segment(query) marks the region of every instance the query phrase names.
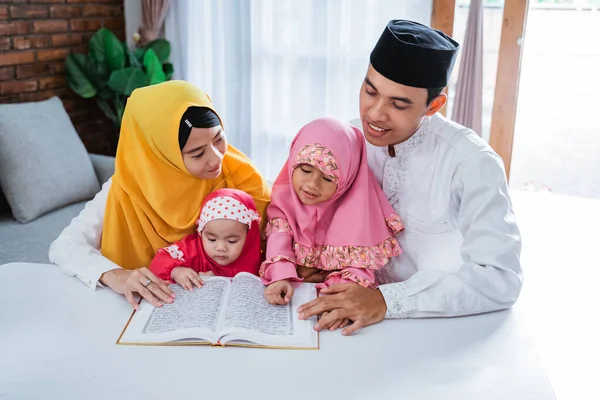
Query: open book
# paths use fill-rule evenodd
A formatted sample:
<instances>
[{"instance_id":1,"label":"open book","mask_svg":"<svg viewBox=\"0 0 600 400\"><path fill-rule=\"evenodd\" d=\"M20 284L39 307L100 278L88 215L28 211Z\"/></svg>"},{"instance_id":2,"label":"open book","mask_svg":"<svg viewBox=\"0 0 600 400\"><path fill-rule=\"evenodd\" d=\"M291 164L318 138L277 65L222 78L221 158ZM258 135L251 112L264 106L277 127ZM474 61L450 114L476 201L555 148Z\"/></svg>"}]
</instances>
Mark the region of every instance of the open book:
<instances>
[{"instance_id":1,"label":"open book","mask_svg":"<svg viewBox=\"0 0 600 400\"><path fill-rule=\"evenodd\" d=\"M193 345L206 344L222 346L229 345L252 347L318 349L318 333L313 328L315 320L299 320L296 309L301 305L315 298L316 294L315 284L303 284L296 288L291 302L286 305L270 305L264 298L264 286L259 278L247 273L240 273L235 278L212 277L202 277L205 285L188 292L175 283L169 287L176 293L175 301L158 308L143 300L138 310L134 312L116 344L135 345Z\"/></svg>"}]
</instances>

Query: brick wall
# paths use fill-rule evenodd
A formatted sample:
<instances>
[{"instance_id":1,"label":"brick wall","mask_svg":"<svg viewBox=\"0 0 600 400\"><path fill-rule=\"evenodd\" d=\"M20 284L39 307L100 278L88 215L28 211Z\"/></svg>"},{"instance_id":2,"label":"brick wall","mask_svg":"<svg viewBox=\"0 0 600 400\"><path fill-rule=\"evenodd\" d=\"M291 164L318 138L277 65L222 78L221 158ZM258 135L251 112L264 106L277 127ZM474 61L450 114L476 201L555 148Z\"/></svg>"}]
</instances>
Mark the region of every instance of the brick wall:
<instances>
[{"instance_id":1,"label":"brick wall","mask_svg":"<svg viewBox=\"0 0 600 400\"><path fill-rule=\"evenodd\" d=\"M89 39L96 30L103 26L113 31L120 40L124 40L124 29L123 0L0 0L0 103L12 103L44 100L55 95L61 98L70 117L81 138L89 151L102 154L113 154L116 146L115 130L97 106L94 100L84 100L73 93L66 84L64 60L70 52L86 53Z\"/></svg>"}]
</instances>

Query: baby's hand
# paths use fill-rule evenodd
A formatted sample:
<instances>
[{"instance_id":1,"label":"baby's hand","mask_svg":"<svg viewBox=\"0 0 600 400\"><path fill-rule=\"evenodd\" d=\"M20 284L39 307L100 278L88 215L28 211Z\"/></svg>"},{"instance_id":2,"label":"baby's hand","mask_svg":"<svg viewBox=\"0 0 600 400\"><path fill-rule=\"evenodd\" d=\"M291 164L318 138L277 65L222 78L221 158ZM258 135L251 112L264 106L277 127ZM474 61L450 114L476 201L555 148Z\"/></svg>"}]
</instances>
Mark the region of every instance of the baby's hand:
<instances>
[{"instance_id":1,"label":"baby's hand","mask_svg":"<svg viewBox=\"0 0 600 400\"><path fill-rule=\"evenodd\" d=\"M265 299L271 304L276 305L274 304L284 305L289 303L292 298L294 291L292 284L287 280L282 280L269 284L265 290Z\"/></svg>"},{"instance_id":2,"label":"baby's hand","mask_svg":"<svg viewBox=\"0 0 600 400\"><path fill-rule=\"evenodd\" d=\"M341 318L343 319L338 319L326 324L327 325L322 325L322 329L328 329L331 331L333 331L337 329L341 329L347 326L350 322L351 321L347 318ZM323 319L327 314L328 316L328 312L323 312L320 317L319 320Z\"/></svg>"},{"instance_id":3,"label":"baby's hand","mask_svg":"<svg viewBox=\"0 0 600 400\"><path fill-rule=\"evenodd\" d=\"M177 283L185 289L189 291L193 290L194 285L199 288L205 283L200 279L199 274L192 269L187 267L176 267L171 273L171 278Z\"/></svg>"}]
</instances>

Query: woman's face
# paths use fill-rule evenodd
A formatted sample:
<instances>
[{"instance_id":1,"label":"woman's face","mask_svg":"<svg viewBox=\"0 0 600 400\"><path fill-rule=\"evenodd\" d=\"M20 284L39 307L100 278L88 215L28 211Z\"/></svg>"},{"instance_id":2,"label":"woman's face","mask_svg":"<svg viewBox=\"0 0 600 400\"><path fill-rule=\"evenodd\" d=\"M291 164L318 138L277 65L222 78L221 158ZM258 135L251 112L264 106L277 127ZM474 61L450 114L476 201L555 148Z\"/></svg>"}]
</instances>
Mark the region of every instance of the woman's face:
<instances>
[{"instance_id":1,"label":"woman's face","mask_svg":"<svg viewBox=\"0 0 600 400\"><path fill-rule=\"evenodd\" d=\"M220 125L212 128L192 128L187 142L182 150L182 155L185 166L190 173L200 179L215 179L221 174L222 168L222 160L227 148L227 142L224 131Z\"/></svg>"}]
</instances>

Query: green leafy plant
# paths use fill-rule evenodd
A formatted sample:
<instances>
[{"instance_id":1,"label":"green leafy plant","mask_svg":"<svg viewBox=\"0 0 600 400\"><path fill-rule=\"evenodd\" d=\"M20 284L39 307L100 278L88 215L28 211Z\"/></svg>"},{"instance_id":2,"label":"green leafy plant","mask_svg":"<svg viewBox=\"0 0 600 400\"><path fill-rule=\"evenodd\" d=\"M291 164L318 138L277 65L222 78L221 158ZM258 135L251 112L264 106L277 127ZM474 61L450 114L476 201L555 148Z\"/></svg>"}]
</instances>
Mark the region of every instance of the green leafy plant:
<instances>
[{"instance_id":1,"label":"green leafy plant","mask_svg":"<svg viewBox=\"0 0 600 400\"><path fill-rule=\"evenodd\" d=\"M171 79L173 72L173 66L168 61L171 49L169 41L162 39L158 39L141 48L129 49L125 43L120 42L116 36L109 30L105 28L101 28L91 37L87 55L74 53L69 55L66 60L67 83L75 93L86 99L95 98L99 107L118 129L120 127L126 101L133 91L138 88L163 82Z\"/></svg>"}]
</instances>

